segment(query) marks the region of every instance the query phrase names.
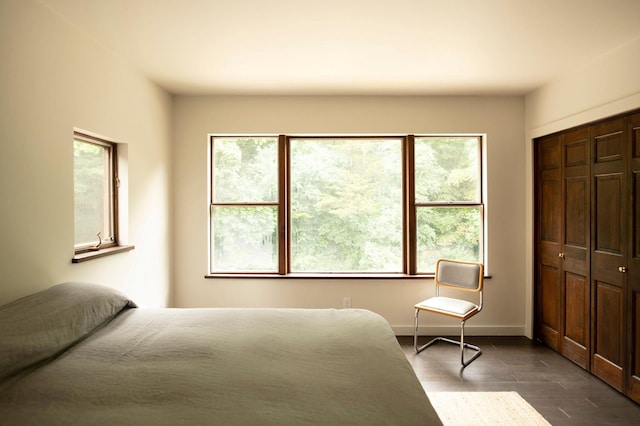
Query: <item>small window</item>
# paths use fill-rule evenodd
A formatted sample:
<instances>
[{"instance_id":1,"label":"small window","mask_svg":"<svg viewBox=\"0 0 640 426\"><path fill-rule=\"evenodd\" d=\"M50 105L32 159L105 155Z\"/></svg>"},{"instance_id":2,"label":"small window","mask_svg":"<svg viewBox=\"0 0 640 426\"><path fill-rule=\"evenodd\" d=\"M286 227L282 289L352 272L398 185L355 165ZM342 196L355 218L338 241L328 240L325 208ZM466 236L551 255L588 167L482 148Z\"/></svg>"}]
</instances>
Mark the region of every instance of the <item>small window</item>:
<instances>
[{"instance_id":1,"label":"small window","mask_svg":"<svg viewBox=\"0 0 640 426\"><path fill-rule=\"evenodd\" d=\"M76 253L99 250L117 245L117 187L116 152L117 144L101 138L80 133L74 131L74 245Z\"/></svg>"}]
</instances>

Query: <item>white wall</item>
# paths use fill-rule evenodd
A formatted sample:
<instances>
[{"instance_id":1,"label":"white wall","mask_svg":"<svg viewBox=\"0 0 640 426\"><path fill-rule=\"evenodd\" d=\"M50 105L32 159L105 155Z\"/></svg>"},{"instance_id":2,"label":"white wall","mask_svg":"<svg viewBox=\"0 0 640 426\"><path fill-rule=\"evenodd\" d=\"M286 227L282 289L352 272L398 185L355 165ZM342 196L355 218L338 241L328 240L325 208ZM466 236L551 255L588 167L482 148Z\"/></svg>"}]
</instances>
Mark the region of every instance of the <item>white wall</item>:
<instances>
[{"instance_id":1,"label":"white wall","mask_svg":"<svg viewBox=\"0 0 640 426\"><path fill-rule=\"evenodd\" d=\"M207 256L207 217L206 192L207 132L368 133L403 132L424 133L471 132L488 133L489 241L489 271L493 278L487 281L486 311L468 325L475 334L531 334L533 285L532 166L532 138L640 107L640 39L633 40L608 55L567 73L525 97L380 97L182 97L172 98L35 0L5 0L0 3L0 239L0 304L66 280L83 280L109 284L126 291L145 305L166 304L171 276L176 282L173 303L177 306L259 306L340 307L343 296L352 296L354 307L365 307L381 313L402 333L412 322L412 304L431 292L431 283L418 280L205 280ZM75 265L69 263L73 252L73 174L71 137L74 126L105 135L129 144L129 242L136 245L135 251ZM175 215L175 226L171 227L170 205ZM172 204L171 184L176 194Z\"/></svg>"},{"instance_id":2,"label":"white wall","mask_svg":"<svg viewBox=\"0 0 640 426\"><path fill-rule=\"evenodd\" d=\"M174 305L180 307L333 307L340 307L344 296L352 297L353 307L370 309L383 315L399 334L412 334L413 305L433 293L432 280L304 279L204 279L207 269L207 133L486 133L488 165L488 271L493 277L486 282L485 311L468 324L469 334L523 334L525 322L525 283L524 268L525 230L523 223L525 215L524 178L525 150L521 143L524 136L524 99L520 97L268 97L198 97L180 96L175 98L173 119L174 127L173 179L174 189ZM460 325L444 320L429 331L440 330L456 334Z\"/></svg>"},{"instance_id":3,"label":"white wall","mask_svg":"<svg viewBox=\"0 0 640 426\"><path fill-rule=\"evenodd\" d=\"M627 111L640 108L640 79L637 74L640 69L640 37L600 58L595 58L591 63L577 69L569 70L563 75L539 89L526 96L526 132L525 143L526 165L526 261L526 288L528 312L527 317L527 335L532 336L533 318L531 309L533 302L533 138L538 137Z\"/></svg>"},{"instance_id":4,"label":"white wall","mask_svg":"<svg viewBox=\"0 0 640 426\"><path fill-rule=\"evenodd\" d=\"M38 2L29 0L2 0L0 4L0 269L0 304L67 280L82 280L110 285L125 291L141 304L160 306L169 298L170 260L170 177L171 97ZM79 264L72 264L74 238L73 223L73 161L72 138L74 126L98 133L128 144L129 202L129 243L136 245L136 250Z\"/></svg>"},{"instance_id":5,"label":"white wall","mask_svg":"<svg viewBox=\"0 0 640 426\"><path fill-rule=\"evenodd\" d=\"M593 59L591 63L571 70L526 96L526 127L528 136L538 137L639 107L640 95L640 79L637 74L640 69L640 38L637 38L602 57Z\"/></svg>"}]
</instances>

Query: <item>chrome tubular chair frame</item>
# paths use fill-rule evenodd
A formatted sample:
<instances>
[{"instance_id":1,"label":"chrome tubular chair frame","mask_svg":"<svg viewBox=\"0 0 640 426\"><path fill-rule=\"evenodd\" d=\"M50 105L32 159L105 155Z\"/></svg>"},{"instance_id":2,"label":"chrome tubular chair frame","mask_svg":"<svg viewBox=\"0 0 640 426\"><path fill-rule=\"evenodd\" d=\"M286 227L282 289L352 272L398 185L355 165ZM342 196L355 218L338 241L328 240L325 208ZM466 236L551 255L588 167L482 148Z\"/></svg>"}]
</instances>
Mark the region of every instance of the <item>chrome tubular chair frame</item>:
<instances>
[{"instance_id":1,"label":"chrome tubular chair frame","mask_svg":"<svg viewBox=\"0 0 640 426\"><path fill-rule=\"evenodd\" d=\"M442 341L460 346L460 360L463 367L467 366L475 359L483 353L478 346L464 342L464 325L465 321L461 321L461 336L459 341L458 341L444 337L436 337L419 347L417 341L418 319L419 309L416 309L415 316L414 348L417 354L439 341ZM466 362L464 358L464 347L475 351L473 355Z\"/></svg>"},{"instance_id":2,"label":"chrome tubular chair frame","mask_svg":"<svg viewBox=\"0 0 640 426\"><path fill-rule=\"evenodd\" d=\"M478 346L464 342L464 327L466 320L480 312L483 305L483 265L476 262L465 262L442 259L437 262L435 282L435 297L426 300L415 305L414 344L414 348L417 354L439 341L460 345L460 359L463 369L483 353ZM442 337L436 337L418 348L418 318L421 310L450 316L460 320L460 341ZM454 287L459 290L479 293L479 305L463 300L439 296L440 286L445 287ZM465 361L464 354L465 347L475 352L469 359ZM456 268L462 268L460 273Z\"/></svg>"}]
</instances>

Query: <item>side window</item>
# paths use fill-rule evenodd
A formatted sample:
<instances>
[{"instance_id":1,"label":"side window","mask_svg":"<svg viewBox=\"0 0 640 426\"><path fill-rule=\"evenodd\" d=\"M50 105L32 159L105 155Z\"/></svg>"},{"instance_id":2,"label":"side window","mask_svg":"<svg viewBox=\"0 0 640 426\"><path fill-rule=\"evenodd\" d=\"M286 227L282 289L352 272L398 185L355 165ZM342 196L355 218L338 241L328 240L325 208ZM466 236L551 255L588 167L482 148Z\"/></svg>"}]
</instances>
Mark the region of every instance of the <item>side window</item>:
<instances>
[{"instance_id":1,"label":"side window","mask_svg":"<svg viewBox=\"0 0 640 426\"><path fill-rule=\"evenodd\" d=\"M75 253L95 252L100 250L118 245L118 205L117 144L104 138L75 131L73 143L74 153L74 243Z\"/></svg>"}]
</instances>

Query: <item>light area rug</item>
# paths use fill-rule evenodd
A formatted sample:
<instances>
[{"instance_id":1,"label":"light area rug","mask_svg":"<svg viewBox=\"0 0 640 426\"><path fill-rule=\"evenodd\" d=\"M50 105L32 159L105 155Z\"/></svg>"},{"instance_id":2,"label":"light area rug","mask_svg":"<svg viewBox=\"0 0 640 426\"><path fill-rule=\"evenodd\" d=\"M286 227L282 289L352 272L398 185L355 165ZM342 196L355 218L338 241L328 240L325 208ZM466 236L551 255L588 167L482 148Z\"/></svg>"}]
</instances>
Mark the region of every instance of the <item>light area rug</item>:
<instances>
[{"instance_id":1,"label":"light area rug","mask_svg":"<svg viewBox=\"0 0 640 426\"><path fill-rule=\"evenodd\" d=\"M550 425L541 415L516 392L511 391L507 392L428 392L429 399L445 426L468 425Z\"/></svg>"}]
</instances>

